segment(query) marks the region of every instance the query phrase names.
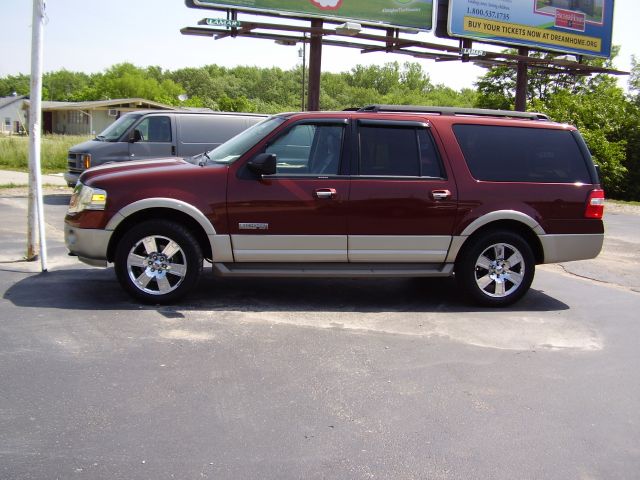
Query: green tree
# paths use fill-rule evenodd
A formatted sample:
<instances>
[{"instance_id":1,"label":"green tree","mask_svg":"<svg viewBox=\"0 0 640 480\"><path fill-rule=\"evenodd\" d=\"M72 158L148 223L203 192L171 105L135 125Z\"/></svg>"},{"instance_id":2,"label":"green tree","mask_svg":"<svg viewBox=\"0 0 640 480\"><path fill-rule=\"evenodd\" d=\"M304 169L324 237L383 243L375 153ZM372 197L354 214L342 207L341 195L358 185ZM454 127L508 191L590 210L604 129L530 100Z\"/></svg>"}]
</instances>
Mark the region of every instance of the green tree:
<instances>
[{"instance_id":1,"label":"green tree","mask_svg":"<svg viewBox=\"0 0 640 480\"><path fill-rule=\"evenodd\" d=\"M50 72L43 75L43 99L55 101L78 101L78 93L82 91L90 85L90 78L88 74L77 72L71 72L63 69L55 72ZM47 93L45 97L44 93L45 89Z\"/></svg>"},{"instance_id":2,"label":"green tree","mask_svg":"<svg viewBox=\"0 0 640 480\"><path fill-rule=\"evenodd\" d=\"M30 89L30 77L27 75L21 74L13 76L9 76L0 79L0 97L9 96L15 93L18 95L29 95Z\"/></svg>"},{"instance_id":3,"label":"green tree","mask_svg":"<svg viewBox=\"0 0 640 480\"><path fill-rule=\"evenodd\" d=\"M143 98L173 105L179 103L178 96L184 93L184 89L170 79L166 79L159 82L146 70L135 66L129 63L125 63L112 66L94 79L93 88L87 90L99 99L134 98Z\"/></svg>"},{"instance_id":4,"label":"green tree","mask_svg":"<svg viewBox=\"0 0 640 480\"><path fill-rule=\"evenodd\" d=\"M630 104L625 97L623 91L616 84L614 79L604 76L577 94L567 89L558 91L549 96L545 101L535 99L531 108L548 114L553 120L574 125L580 130L587 143L596 163L600 165L602 180L608 195L617 198L625 197L625 179L628 171L625 166L628 140L628 131L630 119Z\"/></svg>"},{"instance_id":5,"label":"green tree","mask_svg":"<svg viewBox=\"0 0 640 480\"><path fill-rule=\"evenodd\" d=\"M513 109L515 104L515 97L517 74L515 67L503 65L492 66L475 84L478 91L476 107L483 108ZM547 68L530 67L528 71L527 96L527 103L537 99L544 102L552 95L557 92L566 90L576 94L580 93L591 84L603 76L593 77L550 72ZM601 67L610 67L620 47L614 47L611 59L592 58L584 60L585 64ZM532 52L529 57L541 59L553 59L559 54ZM516 54L516 50L505 50L505 53Z\"/></svg>"},{"instance_id":6,"label":"green tree","mask_svg":"<svg viewBox=\"0 0 640 480\"><path fill-rule=\"evenodd\" d=\"M637 60L635 56L632 56L632 69L630 73L629 81L628 83L631 94L636 103L640 104L640 64Z\"/></svg>"},{"instance_id":7,"label":"green tree","mask_svg":"<svg viewBox=\"0 0 640 480\"><path fill-rule=\"evenodd\" d=\"M197 98L210 100L214 100L219 97L223 92L222 87L214 81L206 67L201 68L183 68L168 74L169 78L184 89L186 94L190 98Z\"/></svg>"}]
</instances>

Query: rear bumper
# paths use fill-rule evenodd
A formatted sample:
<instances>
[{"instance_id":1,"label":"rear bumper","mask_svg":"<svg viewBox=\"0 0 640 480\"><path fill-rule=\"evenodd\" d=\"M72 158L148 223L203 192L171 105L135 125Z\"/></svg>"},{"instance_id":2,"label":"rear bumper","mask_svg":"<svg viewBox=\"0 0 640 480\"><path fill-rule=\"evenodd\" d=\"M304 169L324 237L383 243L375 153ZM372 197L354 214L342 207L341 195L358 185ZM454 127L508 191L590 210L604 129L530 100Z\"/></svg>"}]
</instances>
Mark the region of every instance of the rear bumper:
<instances>
[{"instance_id":1,"label":"rear bumper","mask_svg":"<svg viewBox=\"0 0 640 480\"><path fill-rule=\"evenodd\" d=\"M544 256L544 263L555 263L595 258L601 251L604 239L604 234L565 234L563 235L540 235L539 238L543 248Z\"/></svg>"},{"instance_id":2,"label":"rear bumper","mask_svg":"<svg viewBox=\"0 0 640 480\"><path fill-rule=\"evenodd\" d=\"M83 262L93 266L107 266L107 252L110 238L113 232L111 230L91 229L85 229L79 228L65 224L64 229L65 243L71 254L76 255Z\"/></svg>"}]
</instances>

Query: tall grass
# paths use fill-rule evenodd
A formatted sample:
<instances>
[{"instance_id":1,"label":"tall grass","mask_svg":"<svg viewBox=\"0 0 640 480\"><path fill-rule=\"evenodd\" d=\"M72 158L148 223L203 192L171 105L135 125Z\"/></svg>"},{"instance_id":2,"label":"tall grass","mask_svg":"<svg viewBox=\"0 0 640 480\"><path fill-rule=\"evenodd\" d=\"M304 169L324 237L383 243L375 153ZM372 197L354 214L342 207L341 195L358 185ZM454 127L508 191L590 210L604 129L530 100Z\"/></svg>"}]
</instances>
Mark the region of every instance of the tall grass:
<instances>
[{"instance_id":1,"label":"tall grass","mask_svg":"<svg viewBox=\"0 0 640 480\"><path fill-rule=\"evenodd\" d=\"M41 138L41 167L43 173L56 173L66 171L67 167L67 157L68 149L72 146L92 138L91 136L61 135L43 135ZM8 136L0 135L0 169L4 169L22 171L28 171L28 165L29 137L25 136Z\"/></svg>"}]
</instances>

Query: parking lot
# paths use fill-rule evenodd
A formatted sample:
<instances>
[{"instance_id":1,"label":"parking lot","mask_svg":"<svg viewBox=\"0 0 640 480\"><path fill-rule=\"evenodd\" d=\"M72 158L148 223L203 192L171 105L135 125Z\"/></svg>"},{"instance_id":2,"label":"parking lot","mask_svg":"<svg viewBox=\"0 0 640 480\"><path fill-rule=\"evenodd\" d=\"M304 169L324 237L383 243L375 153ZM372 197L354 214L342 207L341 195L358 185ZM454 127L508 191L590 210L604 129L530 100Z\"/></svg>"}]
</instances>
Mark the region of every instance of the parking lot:
<instances>
[{"instance_id":1,"label":"parking lot","mask_svg":"<svg viewBox=\"0 0 640 480\"><path fill-rule=\"evenodd\" d=\"M178 306L158 307L137 304L119 287L112 269L93 269L66 255L61 224L70 196L59 194L45 196L50 271L38 274L38 263L21 262L26 236L26 197L18 195L1 197L0 263L0 479L104 478L141 479L241 478L432 479L633 479L640 470L640 364L638 311L640 307L640 215L618 210L605 215L607 234L603 254L595 260L539 267L530 293L513 307L497 310L470 307L459 298L453 280L425 279L333 280L294 279L222 279L207 273L195 293Z\"/></svg>"}]
</instances>

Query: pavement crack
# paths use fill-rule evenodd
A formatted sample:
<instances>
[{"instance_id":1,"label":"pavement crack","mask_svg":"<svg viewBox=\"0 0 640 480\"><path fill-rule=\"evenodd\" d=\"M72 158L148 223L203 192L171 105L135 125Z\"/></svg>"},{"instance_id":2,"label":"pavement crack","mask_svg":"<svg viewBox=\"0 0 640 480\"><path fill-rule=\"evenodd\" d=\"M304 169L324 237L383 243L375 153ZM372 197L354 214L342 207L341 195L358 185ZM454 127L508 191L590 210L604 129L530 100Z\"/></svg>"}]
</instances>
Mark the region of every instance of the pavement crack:
<instances>
[{"instance_id":1,"label":"pavement crack","mask_svg":"<svg viewBox=\"0 0 640 480\"><path fill-rule=\"evenodd\" d=\"M566 268L564 264L556 264L561 268L563 272L571 276L582 279L613 287L618 288L635 293L640 293L636 288L623 285L617 283L604 280L580 274L573 272Z\"/></svg>"}]
</instances>

